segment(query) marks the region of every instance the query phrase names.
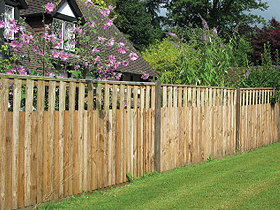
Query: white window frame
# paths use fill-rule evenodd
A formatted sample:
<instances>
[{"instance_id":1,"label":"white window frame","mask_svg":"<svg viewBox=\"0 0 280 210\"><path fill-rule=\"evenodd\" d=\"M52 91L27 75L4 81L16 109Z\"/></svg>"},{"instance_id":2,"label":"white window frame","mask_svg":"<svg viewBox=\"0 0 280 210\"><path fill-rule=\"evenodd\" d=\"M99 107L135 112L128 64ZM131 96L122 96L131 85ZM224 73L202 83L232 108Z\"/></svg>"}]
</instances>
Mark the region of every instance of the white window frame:
<instances>
[{"instance_id":1,"label":"white window frame","mask_svg":"<svg viewBox=\"0 0 280 210\"><path fill-rule=\"evenodd\" d=\"M64 37L66 36L65 31L66 22L67 23L73 24L73 27L75 27L75 24L69 21L61 20L63 19L53 18L53 24L55 20L56 21L61 21L62 25L61 23L61 27L62 39L63 41L60 47L60 49L63 49L68 50L74 52L75 50L75 45L71 45L69 42L68 45L69 46L71 47L66 47L64 41L69 39L67 38L69 37ZM72 35L75 40L75 34L73 33ZM53 27L56 27L54 24Z\"/></svg>"},{"instance_id":2,"label":"white window frame","mask_svg":"<svg viewBox=\"0 0 280 210\"><path fill-rule=\"evenodd\" d=\"M4 36L5 36L10 33L10 30L8 20L13 19L15 19L15 8L13 6L7 5L5 3L4 14L5 25L4 30ZM8 15L6 12L6 7L7 7L12 10L12 16L11 14L12 18L11 16L9 19L7 19ZM10 40L14 40L15 36L14 38L14 34L12 34L9 38Z\"/></svg>"}]
</instances>

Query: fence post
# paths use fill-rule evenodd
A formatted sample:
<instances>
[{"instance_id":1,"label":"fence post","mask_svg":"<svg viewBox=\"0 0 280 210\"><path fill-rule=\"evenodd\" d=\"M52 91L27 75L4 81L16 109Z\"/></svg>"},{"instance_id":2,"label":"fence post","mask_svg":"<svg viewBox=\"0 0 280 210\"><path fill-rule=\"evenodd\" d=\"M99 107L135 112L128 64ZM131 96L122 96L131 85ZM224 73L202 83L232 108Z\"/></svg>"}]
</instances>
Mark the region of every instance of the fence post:
<instances>
[{"instance_id":1,"label":"fence post","mask_svg":"<svg viewBox=\"0 0 280 210\"><path fill-rule=\"evenodd\" d=\"M161 84L158 80L155 85L155 140L154 144L155 162L155 169L156 171L161 172Z\"/></svg>"},{"instance_id":2,"label":"fence post","mask_svg":"<svg viewBox=\"0 0 280 210\"><path fill-rule=\"evenodd\" d=\"M236 152L240 150L240 107L241 109L240 104L240 88L237 88L236 104Z\"/></svg>"}]
</instances>

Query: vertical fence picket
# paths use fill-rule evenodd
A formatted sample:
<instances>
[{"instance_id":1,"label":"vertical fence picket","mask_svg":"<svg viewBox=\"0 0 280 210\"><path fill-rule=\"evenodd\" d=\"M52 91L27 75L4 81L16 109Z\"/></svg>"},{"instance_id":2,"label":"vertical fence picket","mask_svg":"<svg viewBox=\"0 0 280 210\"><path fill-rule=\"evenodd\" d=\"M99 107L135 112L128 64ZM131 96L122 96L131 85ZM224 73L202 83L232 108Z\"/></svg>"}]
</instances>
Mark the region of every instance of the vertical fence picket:
<instances>
[{"instance_id":1,"label":"vertical fence picket","mask_svg":"<svg viewBox=\"0 0 280 210\"><path fill-rule=\"evenodd\" d=\"M117 124L116 120L117 102L117 86L115 85L113 85L112 96L112 121L113 119L112 126L112 148L113 152L112 157L113 158L112 163L112 184L116 184L117 183L116 176L118 168L117 170L116 166L116 131L116 124Z\"/></svg>"},{"instance_id":2,"label":"vertical fence picket","mask_svg":"<svg viewBox=\"0 0 280 210\"><path fill-rule=\"evenodd\" d=\"M78 174L79 178L79 192L87 190L86 189L87 179L86 181L87 176L84 176L82 175L87 173L87 156L83 155L87 153L84 152L84 140L85 142L84 133L84 127L85 125L84 120L85 92L85 84L83 83L79 83L78 104L79 124L79 139L78 144L79 170Z\"/></svg>"},{"instance_id":3,"label":"vertical fence picket","mask_svg":"<svg viewBox=\"0 0 280 210\"><path fill-rule=\"evenodd\" d=\"M6 189L5 185L6 179L5 175L6 169L6 144L7 126L6 121L7 123L8 106L9 102L8 101L9 88L8 83L8 79L1 78L0 83L0 92L1 96L0 105L0 123L1 127L0 136L0 209L5 209L6 196Z\"/></svg>"},{"instance_id":4,"label":"vertical fence picket","mask_svg":"<svg viewBox=\"0 0 280 210\"><path fill-rule=\"evenodd\" d=\"M132 132L133 124L132 126L133 121L131 115L131 105L132 107L131 100L132 88L133 87L129 86L127 88L127 126L127 148L127 172L131 174L132 174L133 168L133 136Z\"/></svg>"},{"instance_id":5,"label":"vertical fence picket","mask_svg":"<svg viewBox=\"0 0 280 210\"><path fill-rule=\"evenodd\" d=\"M66 90L66 86L65 82L60 81L59 92L59 152L60 150L59 155L59 186L60 184L59 191L59 197L62 197L64 194L63 188L64 184L64 179L65 179L63 171L64 171L64 140L65 142L64 133L64 124L65 126L64 117L65 108Z\"/></svg>"},{"instance_id":6,"label":"vertical fence picket","mask_svg":"<svg viewBox=\"0 0 280 210\"><path fill-rule=\"evenodd\" d=\"M45 82L43 81L38 81L37 88L38 88L37 95L37 114L38 120L37 118L38 126L38 137L37 150L38 154L37 169L37 202L39 203L43 201L43 193L44 195L43 186L44 184L43 179L44 175L43 170L43 129L44 123L43 119L44 111L45 88Z\"/></svg>"},{"instance_id":7,"label":"vertical fence picket","mask_svg":"<svg viewBox=\"0 0 280 210\"><path fill-rule=\"evenodd\" d=\"M118 131L119 131L119 141L120 156L119 154L120 162L120 172L119 183L122 183L125 179L125 175L124 170L125 172L124 159L124 140L125 142L124 135L124 124L125 126L124 119L124 105L125 101L124 92L124 85L120 85L120 93L119 108L120 126Z\"/></svg>"},{"instance_id":8,"label":"vertical fence picket","mask_svg":"<svg viewBox=\"0 0 280 210\"><path fill-rule=\"evenodd\" d=\"M73 180L74 176L73 163L74 153L73 149L74 139L74 129L75 129L74 125L74 121L75 103L75 97L76 87L76 83L72 82L70 82L69 87L69 118L70 120L69 125L70 123L69 129L70 127L69 134L69 180L68 178L69 184L69 194L73 194L74 192L73 186L74 184Z\"/></svg>"},{"instance_id":9,"label":"vertical fence picket","mask_svg":"<svg viewBox=\"0 0 280 210\"><path fill-rule=\"evenodd\" d=\"M54 132L54 121L55 101L55 96L56 82L54 81L50 81L48 90L49 98L48 102L49 102L48 106L49 118L49 142L49 175L50 173L49 181L50 185L49 194L49 198L52 199L53 199L54 195L54 190L55 192L54 185L54 139L55 141Z\"/></svg>"},{"instance_id":10,"label":"vertical fence picket","mask_svg":"<svg viewBox=\"0 0 280 210\"><path fill-rule=\"evenodd\" d=\"M12 157L11 155L12 161L12 208L16 208L17 206L18 199L17 195L18 189L18 166L19 140L19 116L21 101L21 88L22 81L17 79L16 79L14 83L13 104L13 128L12 149ZM25 149L26 148L30 149L30 145L26 145ZM30 139L30 135L27 137L29 141ZM31 130L29 127L27 132ZM29 184L30 180L29 179L27 183ZM30 168L25 168L29 170L30 172ZM31 86L27 87L30 88L30 87ZM30 119L29 122L30 124Z\"/></svg>"},{"instance_id":11,"label":"vertical fence picket","mask_svg":"<svg viewBox=\"0 0 280 210\"><path fill-rule=\"evenodd\" d=\"M105 170L104 178L105 180L105 184L106 186L110 186L111 185L110 172L110 165L111 165L110 161L109 154L111 151L109 150L110 138L109 134L110 130L110 126L109 109L109 98L110 100L109 91L109 86L106 82L104 89L104 134L105 138L104 147L105 153L104 151L105 159L105 166L104 164Z\"/></svg>"}]
</instances>

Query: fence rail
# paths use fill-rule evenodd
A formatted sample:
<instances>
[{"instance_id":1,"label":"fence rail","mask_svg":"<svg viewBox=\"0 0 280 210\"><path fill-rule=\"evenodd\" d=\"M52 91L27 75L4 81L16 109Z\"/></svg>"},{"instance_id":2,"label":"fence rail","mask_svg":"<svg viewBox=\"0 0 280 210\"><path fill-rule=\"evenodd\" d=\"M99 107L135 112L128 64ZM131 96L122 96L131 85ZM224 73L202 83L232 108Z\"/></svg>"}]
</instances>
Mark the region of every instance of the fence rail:
<instances>
[{"instance_id":1,"label":"fence rail","mask_svg":"<svg viewBox=\"0 0 280 210\"><path fill-rule=\"evenodd\" d=\"M0 182L0 209L14 209L64 197L104 187L126 182L126 173L130 173L135 177L142 176L145 172L164 171L190 164L205 161L210 155L215 158L233 154L238 150L246 151L260 147L280 140L280 121L279 103L271 105L270 100L274 93L275 89L240 89L209 87L201 87L178 85L163 85L157 83L113 82L32 77L5 75L0 75Z\"/></svg>"}]
</instances>

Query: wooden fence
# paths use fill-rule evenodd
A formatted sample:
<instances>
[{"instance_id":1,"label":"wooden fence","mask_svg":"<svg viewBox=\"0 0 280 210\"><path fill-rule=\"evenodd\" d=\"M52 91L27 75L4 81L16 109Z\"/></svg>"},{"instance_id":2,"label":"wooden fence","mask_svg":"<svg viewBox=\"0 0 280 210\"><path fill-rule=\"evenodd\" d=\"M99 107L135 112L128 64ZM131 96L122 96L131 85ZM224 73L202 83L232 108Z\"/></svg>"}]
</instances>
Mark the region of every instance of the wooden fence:
<instances>
[{"instance_id":1,"label":"wooden fence","mask_svg":"<svg viewBox=\"0 0 280 210\"><path fill-rule=\"evenodd\" d=\"M207 87L195 87L179 85L162 85L154 83L104 82L81 80L28 77L5 75L0 75L0 189L0 209L14 209L64 197L113 185L126 182L126 173L130 173L135 177L142 176L144 172L163 171L190 164L205 161L210 155L215 158L233 154L239 149L245 152L280 140L279 125L280 114L279 109L279 104L271 105L269 101L275 91L274 89L238 89Z\"/></svg>"}]
</instances>

